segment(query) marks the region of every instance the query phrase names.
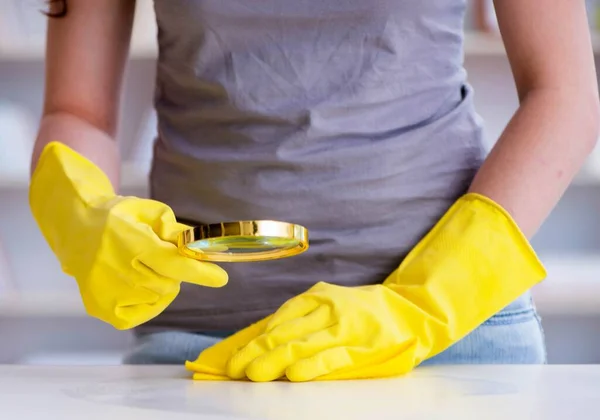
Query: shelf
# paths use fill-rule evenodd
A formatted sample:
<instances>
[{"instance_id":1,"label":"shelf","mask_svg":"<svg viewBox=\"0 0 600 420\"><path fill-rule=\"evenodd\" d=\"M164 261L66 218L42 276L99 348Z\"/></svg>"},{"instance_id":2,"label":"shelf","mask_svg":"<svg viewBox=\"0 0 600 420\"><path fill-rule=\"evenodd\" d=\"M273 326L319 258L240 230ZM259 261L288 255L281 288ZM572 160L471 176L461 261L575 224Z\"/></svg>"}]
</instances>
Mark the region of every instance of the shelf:
<instances>
[{"instance_id":1,"label":"shelf","mask_svg":"<svg viewBox=\"0 0 600 420\"><path fill-rule=\"evenodd\" d=\"M593 254L585 256L563 256L559 257L551 256L545 257L541 256L542 261L546 267L548 274L546 280L534 287L532 293L540 313L556 315L564 314L573 315L600 315L600 254Z\"/></svg>"},{"instance_id":2,"label":"shelf","mask_svg":"<svg viewBox=\"0 0 600 420\"><path fill-rule=\"evenodd\" d=\"M499 34L488 34L470 31L465 32L464 47L464 51L466 56L472 55L477 56L501 56L506 54L504 46Z\"/></svg>"},{"instance_id":3,"label":"shelf","mask_svg":"<svg viewBox=\"0 0 600 420\"><path fill-rule=\"evenodd\" d=\"M121 188L130 189L145 189L148 185L148 170L136 164L126 163L122 166L121 173ZM28 174L20 176L3 174L0 171L0 193L4 191L13 191L26 190L29 186L30 179ZM581 173L572 181L572 186L577 187L592 187L596 186L600 187L600 177L590 174Z\"/></svg>"},{"instance_id":4,"label":"shelf","mask_svg":"<svg viewBox=\"0 0 600 420\"><path fill-rule=\"evenodd\" d=\"M464 50L466 56L504 56L506 53L503 43L499 35L495 34L488 34L468 31L465 33ZM33 46L19 45L4 46L0 45L0 62L17 62L42 61L45 57L45 49L44 45ZM154 59L157 57L158 51L156 43L148 41L136 41L132 43L130 54L130 59L135 60ZM600 33L592 33L592 41L594 52L600 53Z\"/></svg>"},{"instance_id":5,"label":"shelf","mask_svg":"<svg viewBox=\"0 0 600 420\"><path fill-rule=\"evenodd\" d=\"M506 51L503 42L499 34L489 34L472 31L467 31L465 34L464 49L466 56L506 56ZM592 46L595 53L600 53L600 32L593 32L591 36L592 40Z\"/></svg>"},{"instance_id":6,"label":"shelf","mask_svg":"<svg viewBox=\"0 0 600 420\"><path fill-rule=\"evenodd\" d=\"M137 164L133 163L124 163L121 169L121 188L132 189L139 189L146 188L148 183L148 170ZM9 175L0 173L0 192L5 191L10 191L27 190L29 186L29 174L17 175Z\"/></svg>"},{"instance_id":7,"label":"shelf","mask_svg":"<svg viewBox=\"0 0 600 420\"><path fill-rule=\"evenodd\" d=\"M146 188L148 184L148 178L149 176L148 169L142 167L141 165L133 163L124 163L121 169L121 188L135 189L139 189Z\"/></svg>"},{"instance_id":8,"label":"shelf","mask_svg":"<svg viewBox=\"0 0 600 420\"><path fill-rule=\"evenodd\" d=\"M87 316L79 295L67 292L55 294L50 293L44 294L15 294L4 296L0 296L0 316L10 318L47 317L78 317Z\"/></svg>"},{"instance_id":9,"label":"shelf","mask_svg":"<svg viewBox=\"0 0 600 420\"><path fill-rule=\"evenodd\" d=\"M600 186L600 178L597 177L593 175L583 173L578 175L572 180L571 186L579 187L592 186Z\"/></svg>"},{"instance_id":10,"label":"shelf","mask_svg":"<svg viewBox=\"0 0 600 420\"><path fill-rule=\"evenodd\" d=\"M9 63L32 62L42 62L45 58L45 45L31 46L24 45L22 46L14 45L10 47L0 45L0 63L5 62ZM153 44L148 43L147 46L141 43L137 45L132 45L129 56L131 60L155 59L157 56L157 47Z\"/></svg>"},{"instance_id":11,"label":"shelf","mask_svg":"<svg viewBox=\"0 0 600 420\"><path fill-rule=\"evenodd\" d=\"M10 20L13 25L9 32L13 36L0 38L0 62L43 62L45 55L45 48L46 18L41 15L37 6L33 8L25 2L19 2L15 1L15 6L8 5L7 16L1 19ZM130 46L130 59L134 60L153 59L157 57L158 51L156 37L158 30L153 1L137 1L136 6L135 17L132 28ZM21 6L16 6L17 3L26 3ZM32 28L36 28L34 34ZM32 40L27 44L28 39Z\"/></svg>"}]
</instances>

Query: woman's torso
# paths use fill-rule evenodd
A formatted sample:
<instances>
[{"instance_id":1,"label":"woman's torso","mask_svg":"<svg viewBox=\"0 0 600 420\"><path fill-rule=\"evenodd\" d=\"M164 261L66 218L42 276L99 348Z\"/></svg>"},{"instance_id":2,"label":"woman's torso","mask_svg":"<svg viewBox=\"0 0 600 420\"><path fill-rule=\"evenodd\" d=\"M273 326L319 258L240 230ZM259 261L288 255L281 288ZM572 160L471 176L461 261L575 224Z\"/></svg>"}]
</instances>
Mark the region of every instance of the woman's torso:
<instances>
[{"instance_id":1,"label":"woman's torso","mask_svg":"<svg viewBox=\"0 0 600 420\"><path fill-rule=\"evenodd\" d=\"M183 329L201 331L238 329L276 309L282 302L320 281L351 285L380 283L468 186L483 157L482 130L472 104L472 95L462 63L462 35L465 0L378 0L369 2L330 0L154 0L158 23L159 56L156 92L159 131L151 177L151 196L171 206L178 217L204 223L250 219L272 219L304 224L310 231L311 248L304 255L279 261L224 265L230 275L230 283L223 289L208 289L184 284L180 297L161 315L138 330Z\"/></svg>"}]
</instances>

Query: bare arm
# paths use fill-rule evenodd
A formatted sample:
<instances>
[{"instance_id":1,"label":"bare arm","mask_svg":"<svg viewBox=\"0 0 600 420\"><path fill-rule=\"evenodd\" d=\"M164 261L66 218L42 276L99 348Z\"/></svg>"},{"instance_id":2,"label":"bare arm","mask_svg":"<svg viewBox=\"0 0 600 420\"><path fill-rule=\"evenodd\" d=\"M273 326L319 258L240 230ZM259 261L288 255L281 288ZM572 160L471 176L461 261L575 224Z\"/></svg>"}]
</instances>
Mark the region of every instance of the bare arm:
<instances>
[{"instance_id":1,"label":"bare arm","mask_svg":"<svg viewBox=\"0 0 600 420\"><path fill-rule=\"evenodd\" d=\"M496 0L495 5L502 36L507 50L520 100L520 107L484 163L471 186L471 191L480 193L493 199L510 212L528 237L533 236L560 198L596 143L599 126L599 101L595 67L584 2L568 0Z\"/></svg>"},{"instance_id":2,"label":"bare arm","mask_svg":"<svg viewBox=\"0 0 600 420\"><path fill-rule=\"evenodd\" d=\"M43 115L32 159L32 171L36 166L40 153L48 142L56 140L66 144L98 165L109 177L114 187L118 188L120 162L118 148L114 140L117 124L121 86L129 45L136 0L104 0L100 1L78 0L68 0L68 14L61 18L51 18L48 24L46 74L46 85Z\"/></svg>"}]
</instances>

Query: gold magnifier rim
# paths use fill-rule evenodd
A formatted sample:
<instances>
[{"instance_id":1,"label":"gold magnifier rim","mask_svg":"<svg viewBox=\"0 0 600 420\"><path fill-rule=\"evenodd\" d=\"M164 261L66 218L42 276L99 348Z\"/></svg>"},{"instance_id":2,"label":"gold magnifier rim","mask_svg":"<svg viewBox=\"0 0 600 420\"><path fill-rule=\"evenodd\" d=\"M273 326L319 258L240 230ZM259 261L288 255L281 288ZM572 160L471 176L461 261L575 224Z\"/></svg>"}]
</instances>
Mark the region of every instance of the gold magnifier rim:
<instances>
[{"instance_id":1,"label":"gold magnifier rim","mask_svg":"<svg viewBox=\"0 0 600 420\"><path fill-rule=\"evenodd\" d=\"M294 256L304 252L309 248L308 231L304 226L286 222L271 220L249 220L245 221L225 222L219 223L198 225L182 231L178 236L178 250L184 256L203 261L222 262L247 262L271 260ZM299 243L296 247L254 252L241 254L221 253L205 253L199 250L189 248L188 245L197 241L224 238L226 237L266 237L286 239Z\"/></svg>"}]
</instances>

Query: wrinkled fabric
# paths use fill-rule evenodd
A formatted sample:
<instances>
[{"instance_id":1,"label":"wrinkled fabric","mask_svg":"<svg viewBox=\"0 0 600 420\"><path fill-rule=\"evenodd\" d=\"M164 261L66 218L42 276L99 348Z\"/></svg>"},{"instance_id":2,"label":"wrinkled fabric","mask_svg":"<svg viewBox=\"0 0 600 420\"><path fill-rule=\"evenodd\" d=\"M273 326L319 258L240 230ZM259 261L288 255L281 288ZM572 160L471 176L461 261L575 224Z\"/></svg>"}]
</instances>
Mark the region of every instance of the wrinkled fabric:
<instances>
[{"instance_id":1,"label":"wrinkled fabric","mask_svg":"<svg viewBox=\"0 0 600 420\"><path fill-rule=\"evenodd\" d=\"M275 311L284 302L320 281L349 286L381 283L469 185L484 156L481 124L473 108L473 94L462 63L464 1L434 1L382 0L371 2L328 0L187 1L183 0L155 0L160 54L157 67L156 104L159 131L151 174L151 197L169 205L177 216L191 223L206 223L250 219L276 219L302 224L309 229L311 249L298 257L271 262L223 264L231 279L226 288L212 290L183 286L182 292L163 314L140 327L139 333L169 330L206 331L239 329Z\"/></svg>"}]
</instances>

